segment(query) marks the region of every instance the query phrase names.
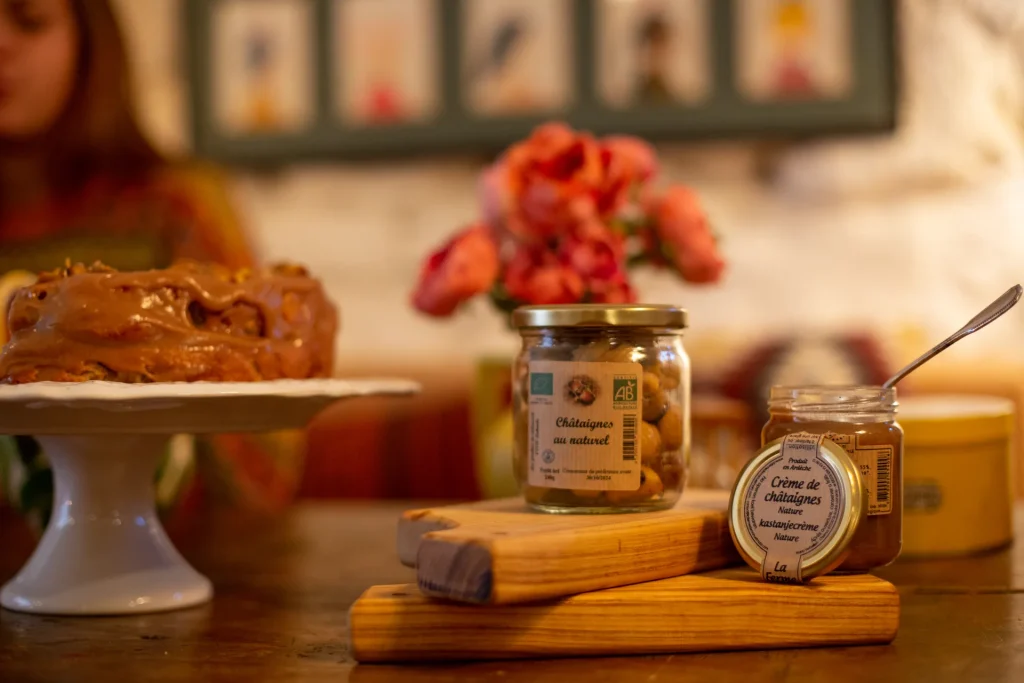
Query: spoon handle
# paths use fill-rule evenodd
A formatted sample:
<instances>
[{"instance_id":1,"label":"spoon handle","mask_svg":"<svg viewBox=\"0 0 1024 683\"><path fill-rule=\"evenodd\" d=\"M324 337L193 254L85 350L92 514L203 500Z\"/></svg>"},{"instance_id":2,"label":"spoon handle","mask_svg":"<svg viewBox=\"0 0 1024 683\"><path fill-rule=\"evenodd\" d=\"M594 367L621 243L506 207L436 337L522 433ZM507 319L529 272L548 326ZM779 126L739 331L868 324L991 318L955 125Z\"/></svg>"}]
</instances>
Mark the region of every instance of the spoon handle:
<instances>
[{"instance_id":1,"label":"spoon handle","mask_svg":"<svg viewBox=\"0 0 1024 683\"><path fill-rule=\"evenodd\" d=\"M923 364L958 341L984 327L998 318L1011 309L1020 299L1024 289L1018 284L1008 290L973 318L959 330L904 367L882 385L883 392L887 391L902 379Z\"/></svg>"}]
</instances>

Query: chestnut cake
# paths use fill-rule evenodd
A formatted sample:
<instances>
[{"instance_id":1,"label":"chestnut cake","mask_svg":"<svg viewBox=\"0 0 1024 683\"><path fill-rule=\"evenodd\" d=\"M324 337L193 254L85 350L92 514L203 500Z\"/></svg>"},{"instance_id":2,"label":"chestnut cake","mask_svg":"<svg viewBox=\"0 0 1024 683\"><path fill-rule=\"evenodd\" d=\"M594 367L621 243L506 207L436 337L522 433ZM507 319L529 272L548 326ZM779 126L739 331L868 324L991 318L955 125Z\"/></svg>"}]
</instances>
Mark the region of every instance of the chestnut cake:
<instances>
[{"instance_id":1,"label":"chestnut cake","mask_svg":"<svg viewBox=\"0 0 1024 683\"><path fill-rule=\"evenodd\" d=\"M15 384L43 381L73 382L100 380L133 383L214 381L250 381L328 377L332 375L339 314L319 283L300 266L279 265L258 271L232 271L216 265L183 261L163 270L120 272L98 263L92 266L72 265L42 275L34 285L16 291L11 301L8 316L10 339L0 354L0 383Z\"/></svg>"}]
</instances>

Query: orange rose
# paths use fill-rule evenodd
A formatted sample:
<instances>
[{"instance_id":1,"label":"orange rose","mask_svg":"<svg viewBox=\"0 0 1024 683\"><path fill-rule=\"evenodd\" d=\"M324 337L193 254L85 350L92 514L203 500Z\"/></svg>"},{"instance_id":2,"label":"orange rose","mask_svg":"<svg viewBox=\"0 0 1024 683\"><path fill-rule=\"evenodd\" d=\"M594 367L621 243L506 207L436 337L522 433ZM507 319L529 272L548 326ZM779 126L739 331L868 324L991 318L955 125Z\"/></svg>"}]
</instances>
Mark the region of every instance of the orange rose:
<instances>
[{"instance_id":1,"label":"orange rose","mask_svg":"<svg viewBox=\"0 0 1024 683\"><path fill-rule=\"evenodd\" d=\"M454 237L440 249L429 256L422 267L418 282L412 298L414 307L422 312L435 316L447 316L452 314L460 304L476 295L489 291L498 277L499 263L497 248L490 228L481 223L468 228Z\"/></svg>"},{"instance_id":2,"label":"orange rose","mask_svg":"<svg viewBox=\"0 0 1024 683\"><path fill-rule=\"evenodd\" d=\"M685 280L696 283L712 283L720 280L725 264L718 250L716 240L709 227L707 217L696 195L688 187L676 186L669 188L662 196L652 200L649 205L649 215L654 225L654 234L661 246L667 248L669 259Z\"/></svg>"},{"instance_id":3,"label":"orange rose","mask_svg":"<svg viewBox=\"0 0 1024 683\"><path fill-rule=\"evenodd\" d=\"M604 176L600 147L591 135L577 132L559 122L539 126L528 139L509 148L496 168L501 177L505 225L512 234L524 240L541 241L562 234L579 223L596 219L598 215L597 199Z\"/></svg>"},{"instance_id":4,"label":"orange rose","mask_svg":"<svg viewBox=\"0 0 1024 683\"><path fill-rule=\"evenodd\" d=\"M629 136L611 136L603 139L600 143L604 177L598 199L598 211L602 217L613 217L632 199L636 198L639 190L656 176L658 168L657 157L654 150L649 144L638 138Z\"/></svg>"},{"instance_id":5,"label":"orange rose","mask_svg":"<svg viewBox=\"0 0 1024 683\"><path fill-rule=\"evenodd\" d=\"M504 279L504 286L510 297L519 302L536 305L543 305L577 303L582 299L584 291L584 283L579 274L559 261L553 253L542 248L520 245L506 268Z\"/></svg>"},{"instance_id":6,"label":"orange rose","mask_svg":"<svg viewBox=\"0 0 1024 683\"><path fill-rule=\"evenodd\" d=\"M623 272L610 279L593 283L590 295L590 300L595 303L616 304L635 303L637 299L637 294Z\"/></svg>"},{"instance_id":7,"label":"orange rose","mask_svg":"<svg viewBox=\"0 0 1024 683\"><path fill-rule=\"evenodd\" d=\"M621 270L625 257L623 237L599 222L590 222L579 226L559 244L558 254L561 260L569 265L577 272L586 278L607 279Z\"/></svg>"}]
</instances>

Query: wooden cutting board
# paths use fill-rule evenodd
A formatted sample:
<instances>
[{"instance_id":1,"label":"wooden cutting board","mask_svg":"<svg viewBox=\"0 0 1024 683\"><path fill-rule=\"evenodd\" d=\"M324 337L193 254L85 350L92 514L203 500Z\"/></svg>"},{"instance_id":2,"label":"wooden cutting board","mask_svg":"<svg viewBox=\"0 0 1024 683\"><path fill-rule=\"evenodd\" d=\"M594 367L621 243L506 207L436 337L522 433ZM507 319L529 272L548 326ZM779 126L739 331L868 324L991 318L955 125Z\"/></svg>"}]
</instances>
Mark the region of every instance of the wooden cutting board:
<instances>
[{"instance_id":1,"label":"wooden cutting board","mask_svg":"<svg viewBox=\"0 0 1024 683\"><path fill-rule=\"evenodd\" d=\"M532 604L484 607L430 599L420 594L413 585L377 586L366 591L351 608L349 618L350 647L355 659L361 662L392 662L598 656L891 643L897 632L899 621L899 594L890 583L869 575L820 577L805 585L767 584L749 568L731 568L572 596L558 601Z\"/></svg>"},{"instance_id":2,"label":"wooden cutting board","mask_svg":"<svg viewBox=\"0 0 1024 683\"><path fill-rule=\"evenodd\" d=\"M405 513L398 524L398 551L403 563L416 567L419 590L425 595L481 604L509 604L552 598L686 574L740 563L728 530L726 491L688 490L674 509L660 512L605 515L559 515L531 512L520 499L509 499L455 506L416 510Z\"/></svg>"}]
</instances>

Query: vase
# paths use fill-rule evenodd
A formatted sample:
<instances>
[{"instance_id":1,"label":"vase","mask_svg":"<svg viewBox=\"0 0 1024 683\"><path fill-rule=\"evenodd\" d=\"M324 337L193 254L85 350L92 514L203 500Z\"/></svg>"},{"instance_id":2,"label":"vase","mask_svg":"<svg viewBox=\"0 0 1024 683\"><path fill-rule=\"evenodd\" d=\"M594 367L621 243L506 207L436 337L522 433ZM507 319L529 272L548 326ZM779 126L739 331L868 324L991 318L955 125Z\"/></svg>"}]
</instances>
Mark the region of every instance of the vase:
<instances>
[{"instance_id":1,"label":"vase","mask_svg":"<svg viewBox=\"0 0 1024 683\"><path fill-rule=\"evenodd\" d=\"M511 380L512 366L510 358L484 357L476 362L472 403L472 416L476 474L479 490L484 499L518 496L518 489L512 469L513 423L511 400Z\"/></svg>"}]
</instances>

